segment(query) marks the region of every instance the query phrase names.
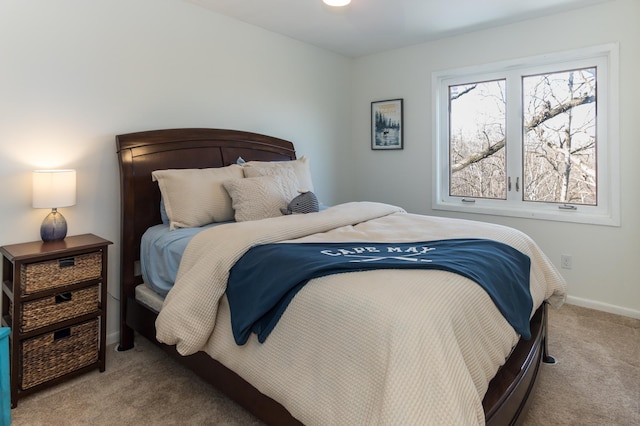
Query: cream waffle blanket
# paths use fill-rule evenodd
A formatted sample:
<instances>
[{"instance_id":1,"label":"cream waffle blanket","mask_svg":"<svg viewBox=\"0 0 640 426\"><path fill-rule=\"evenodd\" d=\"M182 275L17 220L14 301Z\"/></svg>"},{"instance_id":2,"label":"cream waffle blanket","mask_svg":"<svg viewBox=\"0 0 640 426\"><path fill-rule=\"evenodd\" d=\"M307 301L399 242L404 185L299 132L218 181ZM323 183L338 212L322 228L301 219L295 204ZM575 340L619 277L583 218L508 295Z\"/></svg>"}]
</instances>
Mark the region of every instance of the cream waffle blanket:
<instances>
[{"instance_id":1,"label":"cream waffle blanket","mask_svg":"<svg viewBox=\"0 0 640 426\"><path fill-rule=\"evenodd\" d=\"M504 362L519 337L479 285L459 275L437 270L380 270L333 275L313 280L298 293L264 344L260 344L254 334L244 346L236 346L232 335L228 303L224 294L229 271L236 260L253 245L289 240L304 241L408 242L458 238L489 238L508 244L529 256L532 260L530 287L535 309L545 300L558 307L565 299L564 281L548 259L528 236L511 228L484 223L409 214L397 207L376 203L357 202L339 205L317 213L287 216L219 226L198 234L186 249L174 288L169 292L156 323L158 341L173 345L184 355L203 350L288 409L292 415L307 425L460 425L484 424L482 401L490 380Z\"/></svg>"}]
</instances>

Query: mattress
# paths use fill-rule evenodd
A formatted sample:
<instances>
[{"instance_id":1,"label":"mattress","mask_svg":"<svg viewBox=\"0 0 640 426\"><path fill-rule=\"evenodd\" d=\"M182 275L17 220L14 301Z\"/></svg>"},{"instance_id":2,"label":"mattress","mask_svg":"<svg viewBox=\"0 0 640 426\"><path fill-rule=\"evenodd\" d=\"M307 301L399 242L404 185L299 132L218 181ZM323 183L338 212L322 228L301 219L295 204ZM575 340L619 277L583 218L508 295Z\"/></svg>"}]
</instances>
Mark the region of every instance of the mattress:
<instances>
[{"instance_id":1,"label":"mattress","mask_svg":"<svg viewBox=\"0 0 640 426\"><path fill-rule=\"evenodd\" d=\"M135 289L135 299L152 310L157 313L161 310L164 301L164 297L160 295L150 287L147 283L139 284Z\"/></svg>"}]
</instances>

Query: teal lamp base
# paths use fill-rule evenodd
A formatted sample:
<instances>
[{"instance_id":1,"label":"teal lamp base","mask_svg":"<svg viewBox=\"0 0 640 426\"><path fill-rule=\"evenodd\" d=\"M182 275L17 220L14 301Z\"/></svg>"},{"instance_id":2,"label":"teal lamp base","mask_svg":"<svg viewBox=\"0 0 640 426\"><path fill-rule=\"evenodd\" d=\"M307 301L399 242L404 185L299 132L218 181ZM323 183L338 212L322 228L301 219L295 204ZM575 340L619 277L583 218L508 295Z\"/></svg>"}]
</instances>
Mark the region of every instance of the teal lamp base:
<instances>
[{"instance_id":1,"label":"teal lamp base","mask_svg":"<svg viewBox=\"0 0 640 426\"><path fill-rule=\"evenodd\" d=\"M42 223L40 230L41 239L46 242L63 240L66 236L67 232L67 224L66 220L62 214L58 212L56 208L53 208L51 212L47 215Z\"/></svg>"}]
</instances>

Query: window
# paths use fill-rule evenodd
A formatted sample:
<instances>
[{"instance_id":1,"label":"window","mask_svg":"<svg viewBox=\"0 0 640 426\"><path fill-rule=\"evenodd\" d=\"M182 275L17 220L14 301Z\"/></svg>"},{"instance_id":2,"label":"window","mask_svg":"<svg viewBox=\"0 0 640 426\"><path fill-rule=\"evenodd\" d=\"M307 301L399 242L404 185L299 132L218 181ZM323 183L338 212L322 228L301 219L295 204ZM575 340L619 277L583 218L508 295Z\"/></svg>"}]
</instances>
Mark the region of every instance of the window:
<instances>
[{"instance_id":1,"label":"window","mask_svg":"<svg viewBox=\"0 0 640 426\"><path fill-rule=\"evenodd\" d=\"M434 127L434 171L436 185L432 208L437 209L619 226L619 191L617 121L617 45L607 45L556 55L548 55L512 62L434 73L433 77L435 118Z\"/></svg>"}]
</instances>

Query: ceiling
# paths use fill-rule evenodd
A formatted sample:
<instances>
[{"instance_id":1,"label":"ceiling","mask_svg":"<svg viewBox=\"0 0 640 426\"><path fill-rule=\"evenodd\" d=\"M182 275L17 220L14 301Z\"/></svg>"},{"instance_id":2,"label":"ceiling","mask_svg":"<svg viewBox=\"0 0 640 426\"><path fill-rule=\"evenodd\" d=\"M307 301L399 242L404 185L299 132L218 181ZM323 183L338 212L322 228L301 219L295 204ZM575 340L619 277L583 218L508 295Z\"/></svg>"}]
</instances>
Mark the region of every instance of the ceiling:
<instances>
[{"instance_id":1,"label":"ceiling","mask_svg":"<svg viewBox=\"0 0 640 426\"><path fill-rule=\"evenodd\" d=\"M350 5L340 8L332 8L323 4L321 0L182 0L198 5L215 12L349 57L357 57L434 40L445 37L578 8L610 0L353 0Z\"/></svg>"}]
</instances>

